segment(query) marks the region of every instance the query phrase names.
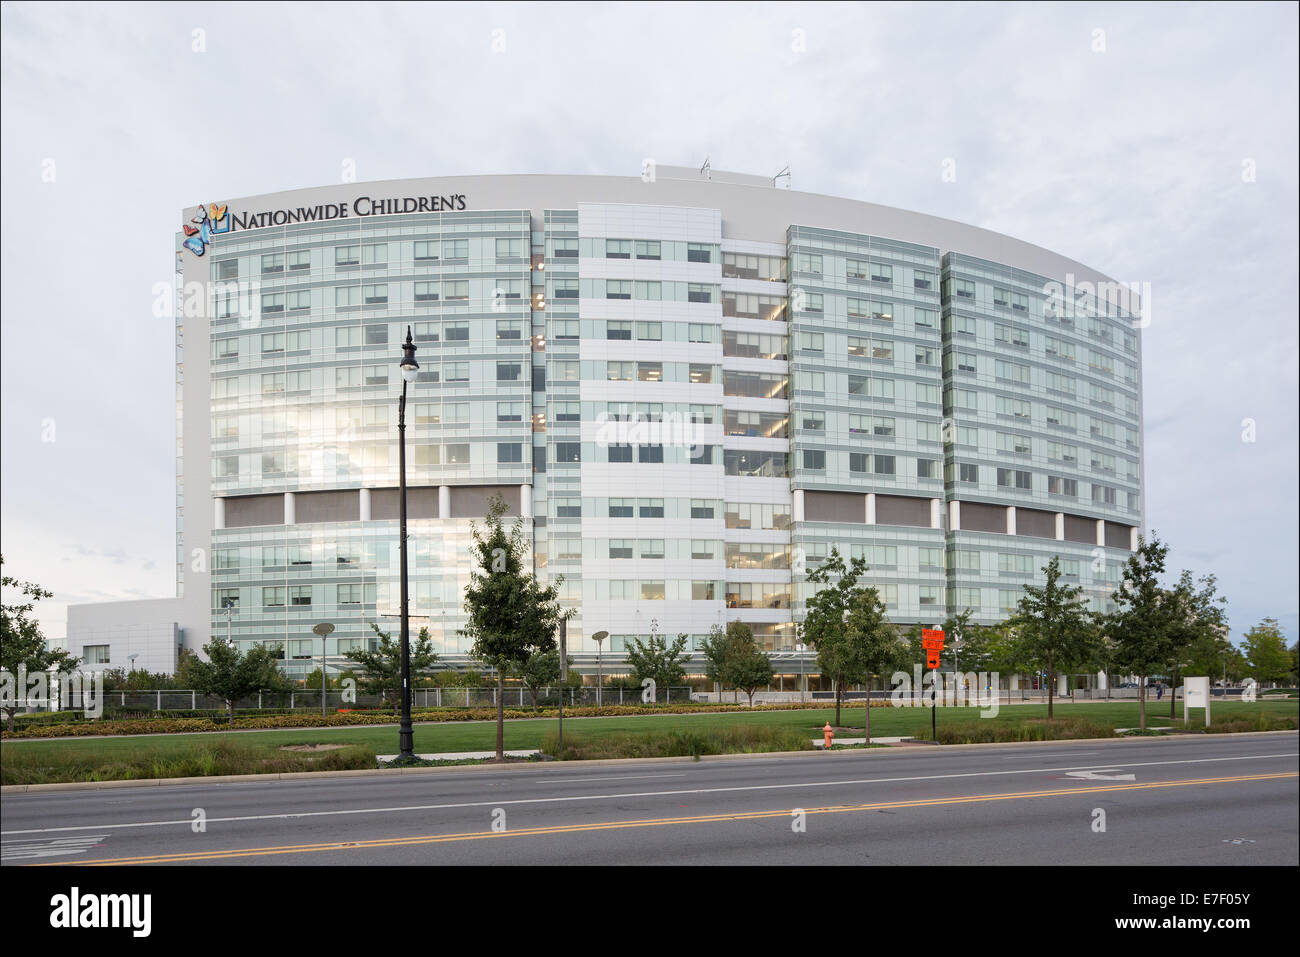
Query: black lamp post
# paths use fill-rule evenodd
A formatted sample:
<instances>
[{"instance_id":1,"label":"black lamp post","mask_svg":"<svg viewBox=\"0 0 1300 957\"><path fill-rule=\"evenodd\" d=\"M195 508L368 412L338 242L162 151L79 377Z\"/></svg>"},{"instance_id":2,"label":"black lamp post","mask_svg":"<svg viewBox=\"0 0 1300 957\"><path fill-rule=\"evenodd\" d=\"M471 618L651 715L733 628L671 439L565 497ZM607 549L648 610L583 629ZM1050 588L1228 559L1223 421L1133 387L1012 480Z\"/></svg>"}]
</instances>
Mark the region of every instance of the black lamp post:
<instances>
[{"instance_id":1,"label":"black lamp post","mask_svg":"<svg viewBox=\"0 0 1300 957\"><path fill-rule=\"evenodd\" d=\"M402 391L399 401L399 525L400 593L401 688L401 713L399 735L399 763L414 760L411 712L407 538L407 499L405 457L405 412L407 384L416 380L419 367L414 357L416 347L413 342L409 325L399 366L402 377Z\"/></svg>"}]
</instances>

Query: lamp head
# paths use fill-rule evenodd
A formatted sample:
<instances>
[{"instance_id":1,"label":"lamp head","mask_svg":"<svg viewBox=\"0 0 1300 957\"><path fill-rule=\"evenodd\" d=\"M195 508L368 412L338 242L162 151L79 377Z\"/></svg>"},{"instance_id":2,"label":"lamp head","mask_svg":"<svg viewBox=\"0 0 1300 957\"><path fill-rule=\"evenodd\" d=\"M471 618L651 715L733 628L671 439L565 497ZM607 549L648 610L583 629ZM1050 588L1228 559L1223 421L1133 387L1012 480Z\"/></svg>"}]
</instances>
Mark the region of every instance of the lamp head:
<instances>
[{"instance_id":1,"label":"lamp head","mask_svg":"<svg viewBox=\"0 0 1300 957\"><path fill-rule=\"evenodd\" d=\"M414 382L417 377L419 366L414 356L416 348L412 338L411 328L409 324L405 342L402 346L403 356L399 364L402 376L405 382Z\"/></svg>"}]
</instances>

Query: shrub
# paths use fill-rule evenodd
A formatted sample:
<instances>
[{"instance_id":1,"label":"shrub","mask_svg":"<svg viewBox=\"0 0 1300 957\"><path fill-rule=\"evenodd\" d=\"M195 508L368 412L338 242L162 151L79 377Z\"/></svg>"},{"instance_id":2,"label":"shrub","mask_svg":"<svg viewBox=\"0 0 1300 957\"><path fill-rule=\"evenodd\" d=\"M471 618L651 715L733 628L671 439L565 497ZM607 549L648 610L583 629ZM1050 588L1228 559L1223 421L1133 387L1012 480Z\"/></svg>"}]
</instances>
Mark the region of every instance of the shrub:
<instances>
[{"instance_id":1,"label":"shrub","mask_svg":"<svg viewBox=\"0 0 1300 957\"><path fill-rule=\"evenodd\" d=\"M1205 729L1206 733L1236 733L1260 731L1295 730L1300 726L1300 720L1295 716L1285 716L1270 712L1262 712L1252 717L1245 717L1212 722L1209 728Z\"/></svg>"},{"instance_id":2,"label":"shrub","mask_svg":"<svg viewBox=\"0 0 1300 957\"><path fill-rule=\"evenodd\" d=\"M108 755L92 749L62 751L56 758L16 748L5 755L0 774L3 784L35 784L80 781L101 781L241 774L367 769L377 767L376 755L371 748L357 745L319 753L288 752L224 740L198 742L177 754L144 747L125 755Z\"/></svg>"},{"instance_id":3,"label":"shrub","mask_svg":"<svg viewBox=\"0 0 1300 957\"><path fill-rule=\"evenodd\" d=\"M679 730L637 733L625 732L595 736L572 734L566 736L564 752L559 752L558 734L549 732L542 745L542 752L566 760L691 756L743 753L813 750L813 745L806 733L796 730L757 726L742 726L729 728Z\"/></svg>"},{"instance_id":4,"label":"shrub","mask_svg":"<svg viewBox=\"0 0 1300 957\"><path fill-rule=\"evenodd\" d=\"M1111 726L1100 724L1080 718L1063 718L1054 720L1039 719L1026 720L1019 724L1007 724L991 721L976 721L955 725L942 726L937 729L937 740L942 744L990 743L1003 742L1060 740L1115 737L1115 731Z\"/></svg>"}]
</instances>

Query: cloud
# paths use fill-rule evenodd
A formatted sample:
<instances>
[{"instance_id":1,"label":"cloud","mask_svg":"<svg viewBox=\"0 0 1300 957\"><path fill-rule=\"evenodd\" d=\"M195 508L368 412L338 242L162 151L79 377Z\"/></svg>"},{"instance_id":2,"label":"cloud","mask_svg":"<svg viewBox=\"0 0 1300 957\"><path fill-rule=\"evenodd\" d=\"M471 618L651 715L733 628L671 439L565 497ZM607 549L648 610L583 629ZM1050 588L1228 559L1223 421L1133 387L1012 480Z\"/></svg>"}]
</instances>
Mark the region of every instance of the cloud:
<instances>
[{"instance_id":1,"label":"cloud","mask_svg":"<svg viewBox=\"0 0 1300 957\"><path fill-rule=\"evenodd\" d=\"M0 209L4 263L0 505L13 567L39 567L59 593L170 594L174 523L174 341L170 321L151 318L152 285L170 279L178 208L211 196L239 196L337 182L348 159L361 180L462 173L558 172L636 175L643 157L771 175L790 163L795 188L880 202L987 226L1075 258L1119 279L1152 283L1155 322L1144 333L1147 521L1170 540L1174 566L1210 560L1233 607L1286 615L1296 607L1297 461L1297 14L1294 5L1197 5L1172 18L1166 6L420 5L326 6L314 17L285 5L74 6L5 3L0 51ZM86 551L51 553L48 542L81 542ZM1243 419L1257 422L1257 441L1242 442ZM956 162L956 182L940 180L944 159ZM57 441L41 442L44 422L56 423ZM194 53L194 30L203 30L206 52Z\"/></svg>"}]
</instances>

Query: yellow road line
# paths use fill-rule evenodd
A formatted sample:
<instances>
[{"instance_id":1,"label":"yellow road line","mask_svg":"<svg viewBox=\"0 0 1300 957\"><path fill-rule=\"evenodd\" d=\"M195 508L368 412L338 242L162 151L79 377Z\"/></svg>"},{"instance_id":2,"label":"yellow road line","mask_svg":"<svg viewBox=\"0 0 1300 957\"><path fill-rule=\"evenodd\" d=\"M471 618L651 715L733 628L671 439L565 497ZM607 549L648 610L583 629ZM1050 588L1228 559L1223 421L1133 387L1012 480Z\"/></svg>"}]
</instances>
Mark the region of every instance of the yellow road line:
<instances>
[{"instance_id":1,"label":"yellow road line","mask_svg":"<svg viewBox=\"0 0 1300 957\"><path fill-rule=\"evenodd\" d=\"M790 817L792 808L767 811L739 812L615 822L545 826L509 830L323 843L209 851L181 852L122 858L51 862L29 866L157 864L225 860L247 857L309 853L327 851L413 846L510 837L529 837L638 828L769 819ZM1055 789L884 802L802 809L805 814L832 814L877 810L931 807L1048 797L1065 797L1089 794L1297 778L1297 771L1137 784L1129 783Z\"/></svg>"}]
</instances>

